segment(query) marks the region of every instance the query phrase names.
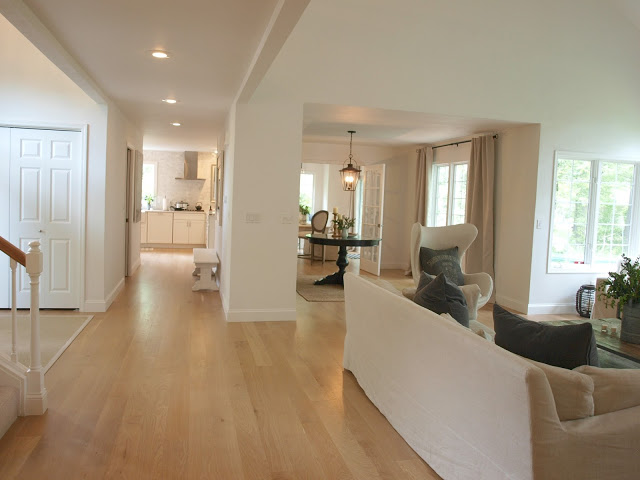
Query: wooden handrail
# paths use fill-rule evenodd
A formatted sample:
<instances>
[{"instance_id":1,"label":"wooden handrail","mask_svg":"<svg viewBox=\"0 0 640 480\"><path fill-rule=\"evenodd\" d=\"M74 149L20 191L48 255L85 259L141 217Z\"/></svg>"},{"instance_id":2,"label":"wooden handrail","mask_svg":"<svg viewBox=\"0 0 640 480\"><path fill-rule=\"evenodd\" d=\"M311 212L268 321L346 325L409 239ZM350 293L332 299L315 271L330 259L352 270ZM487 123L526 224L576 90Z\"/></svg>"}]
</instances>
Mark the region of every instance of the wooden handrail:
<instances>
[{"instance_id":1,"label":"wooden handrail","mask_svg":"<svg viewBox=\"0 0 640 480\"><path fill-rule=\"evenodd\" d=\"M2 237L0 235L0 250L19 263L24 266L26 266L26 254L20 249Z\"/></svg>"}]
</instances>

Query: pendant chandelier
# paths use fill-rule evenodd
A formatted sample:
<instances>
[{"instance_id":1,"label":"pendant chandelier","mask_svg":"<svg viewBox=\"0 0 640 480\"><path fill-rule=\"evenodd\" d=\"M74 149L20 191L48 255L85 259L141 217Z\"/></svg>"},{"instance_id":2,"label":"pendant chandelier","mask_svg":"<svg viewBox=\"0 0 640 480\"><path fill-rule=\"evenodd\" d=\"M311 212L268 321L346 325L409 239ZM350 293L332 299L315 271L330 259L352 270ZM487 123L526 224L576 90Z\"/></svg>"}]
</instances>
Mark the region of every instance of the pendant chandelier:
<instances>
[{"instance_id":1,"label":"pendant chandelier","mask_svg":"<svg viewBox=\"0 0 640 480\"><path fill-rule=\"evenodd\" d=\"M343 162L343 167L340 171L343 186L343 190L348 191L355 191L360 176L361 170L356 163L355 168L352 162L354 162L352 154L352 138L355 131L347 131L351 135L350 142L350 151L348 159ZM344 165L348 160L348 164L345 168Z\"/></svg>"}]
</instances>

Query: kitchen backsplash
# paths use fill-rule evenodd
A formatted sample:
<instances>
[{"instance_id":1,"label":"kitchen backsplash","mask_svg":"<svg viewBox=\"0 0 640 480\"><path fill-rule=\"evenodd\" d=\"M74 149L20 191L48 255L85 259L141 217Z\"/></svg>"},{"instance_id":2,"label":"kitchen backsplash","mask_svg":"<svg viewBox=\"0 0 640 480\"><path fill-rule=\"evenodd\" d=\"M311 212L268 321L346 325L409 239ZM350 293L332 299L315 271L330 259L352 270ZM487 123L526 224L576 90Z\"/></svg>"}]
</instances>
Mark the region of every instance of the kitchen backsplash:
<instances>
[{"instance_id":1,"label":"kitchen backsplash","mask_svg":"<svg viewBox=\"0 0 640 480\"><path fill-rule=\"evenodd\" d=\"M144 150L144 162L152 162L157 163L157 194L154 208L162 209L162 197L166 196L169 206L178 201L185 201L189 203L189 208L194 208L197 202L202 202L203 210L209 211L211 182L211 166L216 164L216 158L214 154L205 152L198 152L198 177L206 180L180 180L175 177L183 178L184 172L184 152L177 152Z\"/></svg>"}]
</instances>

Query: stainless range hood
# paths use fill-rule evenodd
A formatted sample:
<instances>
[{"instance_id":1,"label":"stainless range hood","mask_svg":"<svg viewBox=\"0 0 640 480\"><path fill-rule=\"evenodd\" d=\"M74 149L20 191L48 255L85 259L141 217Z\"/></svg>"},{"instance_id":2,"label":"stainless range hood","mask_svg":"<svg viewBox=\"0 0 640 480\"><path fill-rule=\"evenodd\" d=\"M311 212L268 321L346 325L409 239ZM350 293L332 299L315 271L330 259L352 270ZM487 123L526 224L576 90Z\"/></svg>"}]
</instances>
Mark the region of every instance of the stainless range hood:
<instances>
[{"instance_id":1,"label":"stainless range hood","mask_svg":"<svg viewBox=\"0 0 640 480\"><path fill-rule=\"evenodd\" d=\"M193 180L206 180L202 178L197 178L198 168L198 152L190 151L184 151L184 177L176 177L176 179Z\"/></svg>"}]
</instances>

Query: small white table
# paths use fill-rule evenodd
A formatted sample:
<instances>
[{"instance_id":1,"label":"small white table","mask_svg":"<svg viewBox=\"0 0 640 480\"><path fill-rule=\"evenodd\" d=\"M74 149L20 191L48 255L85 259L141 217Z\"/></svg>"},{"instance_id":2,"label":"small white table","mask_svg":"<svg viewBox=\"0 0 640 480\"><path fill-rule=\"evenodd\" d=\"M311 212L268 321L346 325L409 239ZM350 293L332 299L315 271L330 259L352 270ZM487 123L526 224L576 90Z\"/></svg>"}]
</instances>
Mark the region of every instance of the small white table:
<instances>
[{"instance_id":1,"label":"small white table","mask_svg":"<svg viewBox=\"0 0 640 480\"><path fill-rule=\"evenodd\" d=\"M213 269L216 268L219 262L216 250L207 248L194 248L193 250L195 267L194 275L199 275L199 277L194 284L191 291L208 290L213 290L217 291L219 289Z\"/></svg>"}]
</instances>

